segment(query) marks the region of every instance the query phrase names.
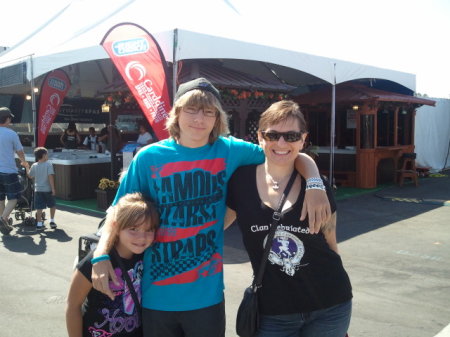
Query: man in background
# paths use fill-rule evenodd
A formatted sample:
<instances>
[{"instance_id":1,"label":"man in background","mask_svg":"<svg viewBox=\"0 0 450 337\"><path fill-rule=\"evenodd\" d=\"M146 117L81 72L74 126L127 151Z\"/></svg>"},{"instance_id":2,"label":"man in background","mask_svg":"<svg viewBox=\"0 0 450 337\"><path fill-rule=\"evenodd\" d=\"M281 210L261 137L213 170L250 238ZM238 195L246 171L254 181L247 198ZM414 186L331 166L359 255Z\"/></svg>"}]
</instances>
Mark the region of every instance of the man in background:
<instances>
[{"instance_id":1,"label":"man in background","mask_svg":"<svg viewBox=\"0 0 450 337\"><path fill-rule=\"evenodd\" d=\"M8 221L9 217L15 206L20 195L21 189L21 185L18 178L18 170L15 159L15 153L19 157L21 165L28 169L30 165L26 162L22 144L17 133L11 129L9 127L14 116L8 107L0 107L0 193L0 231L3 235L7 235L11 232L12 228ZM6 204L6 199L8 200Z\"/></svg>"}]
</instances>

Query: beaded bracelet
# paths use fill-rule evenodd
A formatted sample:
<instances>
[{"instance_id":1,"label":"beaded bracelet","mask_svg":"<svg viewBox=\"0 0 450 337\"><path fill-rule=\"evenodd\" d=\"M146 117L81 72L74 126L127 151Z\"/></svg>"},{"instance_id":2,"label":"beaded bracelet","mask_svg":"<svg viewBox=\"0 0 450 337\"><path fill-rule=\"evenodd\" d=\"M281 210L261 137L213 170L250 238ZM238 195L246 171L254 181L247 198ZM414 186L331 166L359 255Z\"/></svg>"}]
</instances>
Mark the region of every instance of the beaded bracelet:
<instances>
[{"instance_id":1,"label":"beaded bracelet","mask_svg":"<svg viewBox=\"0 0 450 337\"><path fill-rule=\"evenodd\" d=\"M316 178L310 178L306 179L306 190L315 189L317 189L325 191L325 187L321 178L320 178L314 177Z\"/></svg>"},{"instance_id":2,"label":"beaded bracelet","mask_svg":"<svg viewBox=\"0 0 450 337\"><path fill-rule=\"evenodd\" d=\"M93 265L99 262L106 260L110 260L110 259L109 255L105 254L103 255L101 255L97 257L92 258L91 260L91 264Z\"/></svg>"},{"instance_id":3,"label":"beaded bracelet","mask_svg":"<svg viewBox=\"0 0 450 337\"><path fill-rule=\"evenodd\" d=\"M325 191L325 186L322 184L309 184L306 186L306 190L316 189Z\"/></svg>"},{"instance_id":4,"label":"beaded bracelet","mask_svg":"<svg viewBox=\"0 0 450 337\"><path fill-rule=\"evenodd\" d=\"M313 177L306 179L306 181L307 185L308 183L312 183L323 184L323 180L319 177Z\"/></svg>"}]
</instances>

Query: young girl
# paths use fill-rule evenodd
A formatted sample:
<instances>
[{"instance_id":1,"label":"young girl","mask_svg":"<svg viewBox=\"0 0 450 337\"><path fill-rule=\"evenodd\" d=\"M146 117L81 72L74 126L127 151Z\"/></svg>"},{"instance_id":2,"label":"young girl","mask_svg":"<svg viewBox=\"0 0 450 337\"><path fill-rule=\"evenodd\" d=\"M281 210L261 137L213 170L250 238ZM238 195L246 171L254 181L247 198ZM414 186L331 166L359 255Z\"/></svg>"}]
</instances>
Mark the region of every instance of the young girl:
<instances>
[{"instance_id":1,"label":"young girl","mask_svg":"<svg viewBox=\"0 0 450 337\"><path fill-rule=\"evenodd\" d=\"M142 262L144 250L151 245L154 239L156 230L159 223L159 217L152 203L147 200L139 193L125 194L108 214L106 221L111 223L113 230L111 237L115 239L114 246L110 253L112 263L120 285L109 284L115 295L114 300L92 288L91 272L93 263L105 259L110 259L107 255L92 260L92 253L88 254L78 265L73 276L68 296L66 314L66 323L69 337L117 336L130 337L142 337L141 318L141 311L136 306L126 280L122 274L121 266L116 259L120 258L127 271L140 302L141 294Z\"/></svg>"}]
</instances>

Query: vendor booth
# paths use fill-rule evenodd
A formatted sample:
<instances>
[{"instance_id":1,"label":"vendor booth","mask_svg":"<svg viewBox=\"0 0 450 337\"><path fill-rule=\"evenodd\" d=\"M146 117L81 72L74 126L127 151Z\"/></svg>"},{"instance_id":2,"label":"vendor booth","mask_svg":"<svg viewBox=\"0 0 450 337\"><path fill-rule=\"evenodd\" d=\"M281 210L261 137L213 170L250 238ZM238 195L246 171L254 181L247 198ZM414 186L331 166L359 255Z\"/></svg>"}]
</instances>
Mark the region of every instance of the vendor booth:
<instances>
[{"instance_id":1,"label":"vendor booth","mask_svg":"<svg viewBox=\"0 0 450 337\"><path fill-rule=\"evenodd\" d=\"M101 178L110 176L110 164L111 162L110 155L98 153L93 151L85 150L68 150L67 149L54 151L49 149L49 159L53 164L55 175L56 197L66 200L77 200L91 198L95 197L95 191ZM34 163L35 158L31 148L25 148L25 158L30 164Z\"/></svg>"},{"instance_id":2,"label":"vendor booth","mask_svg":"<svg viewBox=\"0 0 450 337\"><path fill-rule=\"evenodd\" d=\"M424 105L434 106L435 101L381 90L355 83L345 83L336 86L336 145L335 149L330 149L330 137L332 88L328 87L317 91L295 97L295 101L300 104L308 122L310 132L309 139L318 154L317 162L322 173L329 174L330 153L334 153L334 178L338 184L363 188L373 188L381 183L397 181L397 172L400 168L400 160L404 154L414 154L414 118L417 107Z\"/></svg>"}]
</instances>

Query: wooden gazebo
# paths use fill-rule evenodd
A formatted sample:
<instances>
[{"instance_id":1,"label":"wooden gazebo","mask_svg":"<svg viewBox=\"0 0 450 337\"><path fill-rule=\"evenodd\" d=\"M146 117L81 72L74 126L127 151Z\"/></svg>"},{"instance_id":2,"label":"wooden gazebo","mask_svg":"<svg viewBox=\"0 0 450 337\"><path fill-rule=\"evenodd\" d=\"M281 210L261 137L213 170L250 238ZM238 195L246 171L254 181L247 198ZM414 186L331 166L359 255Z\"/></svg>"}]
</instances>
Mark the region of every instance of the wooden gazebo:
<instances>
[{"instance_id":1,"label":"wooden gazebo","mask_svg":"<svg viewBox=\"0 0 450 337\"><path fill-rule=\"evenodd\" d=\"M417 107L424 105L435 106L435 101L412 96L385 91L353 83L346 83L336 86L335 100L336 104L336 146L334 150L334 178L338 184L363 188L373 188L381 183L395 181L399 160L403 153L414 153L414 118ZM295 97L294 100L300 104L309 124L310 138L312 144L319 147L318 165L320 170L325 174L329 174L331 109L332 89L329 87Z\"/></svg>"}]
</instances>

